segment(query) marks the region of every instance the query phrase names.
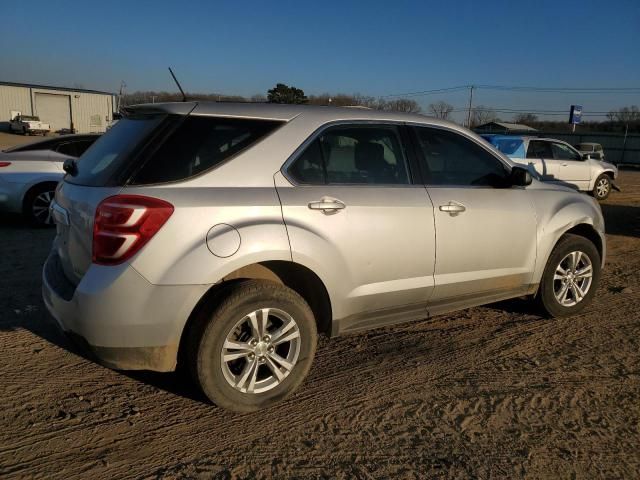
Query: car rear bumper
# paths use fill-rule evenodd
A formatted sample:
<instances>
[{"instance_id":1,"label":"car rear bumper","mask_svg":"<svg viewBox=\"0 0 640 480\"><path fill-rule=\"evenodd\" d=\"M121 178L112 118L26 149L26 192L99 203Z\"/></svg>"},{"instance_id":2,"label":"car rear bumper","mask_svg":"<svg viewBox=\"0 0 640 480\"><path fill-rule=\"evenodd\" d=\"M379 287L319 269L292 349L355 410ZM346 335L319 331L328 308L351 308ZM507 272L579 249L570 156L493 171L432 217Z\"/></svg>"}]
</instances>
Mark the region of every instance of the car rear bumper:
<instances>
[{"instance_id":1,"label":"car rear bumper","mask_svg":"<svg viewBox=\"0 0 640 480\"><path fill-rule=\"evenodd\" d=\"M171 371L175 369L180 338L185 324L194 307L207 289L207 285L159 286L151 284L129 265L113 267L91 266L76 288L64 276L57 253L52 253L47 260L43 272L43 299L46 306L62 330L93 354L99 362L110 368L128 370Z\"/></svg>"}]
</instances>

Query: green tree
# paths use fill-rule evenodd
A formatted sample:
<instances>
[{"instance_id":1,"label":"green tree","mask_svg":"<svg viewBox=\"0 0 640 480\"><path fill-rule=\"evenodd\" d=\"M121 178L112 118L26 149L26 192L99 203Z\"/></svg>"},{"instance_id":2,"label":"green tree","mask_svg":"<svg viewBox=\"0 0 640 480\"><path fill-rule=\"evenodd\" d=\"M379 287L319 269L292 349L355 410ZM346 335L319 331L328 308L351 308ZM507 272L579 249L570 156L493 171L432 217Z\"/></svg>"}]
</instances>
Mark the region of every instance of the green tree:
<instances>
[{"instance_id":1,"label":"green tree","mask_svg":"<svg viewBox=\"0 0 640 480\"><path fill-rule=\"evenodd\" d=\"M290 104L302 104L307 103L307 98L302 90L292 86L288 86L285 84L279 83L273 88L267 91L267 98L269 103Z\"/></svg>"}]
</instances>

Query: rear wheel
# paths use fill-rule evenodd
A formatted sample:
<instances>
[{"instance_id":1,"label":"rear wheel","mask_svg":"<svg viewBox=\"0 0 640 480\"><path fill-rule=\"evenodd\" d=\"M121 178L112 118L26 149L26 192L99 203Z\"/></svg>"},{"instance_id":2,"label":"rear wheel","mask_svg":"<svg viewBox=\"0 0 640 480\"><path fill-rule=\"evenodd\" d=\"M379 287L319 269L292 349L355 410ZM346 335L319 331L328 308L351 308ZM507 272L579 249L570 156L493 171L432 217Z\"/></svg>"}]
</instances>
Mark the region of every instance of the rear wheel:
<instances>
[{"instance_id":1,"label":"rear wheel","mask_svg":"<svg viewBox=\"0 0 640 480\"><path fill-rule=\"evenodd\" d=\"M317 331L314 316L306 302L293 290L273 282L259 281L247 281L234 286L223 299L217 299L218 303L208 315L202 317L192 330L187 353L188 362L193 376L207 397L216 404L227 409L244 412L260 410L278 402L295 390L304 379L310 368L315 352Z\"/></svg>"},{"instance_id":2,"label":"rear wheel","mask_svg":"<svg viewBox=\"0 0 640 480\"><path fill-rule=\"evenodd\" d=\"M601 260L598 251L592 242L583 237L571 234L562 237L552 252L546 265L537 296L537 301L545 312L552 317L566 316L576 314L585 308L592 300L599 282L601 270L600 264Z\"/></svg>"},{"instance_id":3,"label":"rear wheel","mask_svg":"<svg viewBox=\"0 0 640 480\"><path fill-rule=\"evenodd\" d=\"M594 197L598 200L605 200L609 195L611 191L611 178L606 174L601 174L596 180L592 193Z\"/></svg>"},{"instance_id":4,"label":"rear wheel","mask_svg":"<svg viewBox=\"0 0 640 480\"><path fill-rule=\"evenodd\" d=\"M26 218L33 224L39 226L51 226L55 224L49 208L55 196L55 192L56 184L43 184L32 188L26 195L24 203L23 212Z\"/></svg>"}]
</instances>

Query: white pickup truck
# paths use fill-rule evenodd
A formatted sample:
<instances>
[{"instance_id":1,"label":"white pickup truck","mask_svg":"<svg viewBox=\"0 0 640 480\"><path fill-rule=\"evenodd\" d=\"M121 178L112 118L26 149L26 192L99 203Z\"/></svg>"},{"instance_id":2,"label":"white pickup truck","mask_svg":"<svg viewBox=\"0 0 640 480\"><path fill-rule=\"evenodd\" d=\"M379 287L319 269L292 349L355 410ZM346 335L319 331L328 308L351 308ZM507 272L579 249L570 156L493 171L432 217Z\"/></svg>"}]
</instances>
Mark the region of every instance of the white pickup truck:
<instances>
[{"instance_id":1,"label":"white pickup truck","mask_svg":"<svg viewBox=\"0 0 640 480\"><path fill-rule=\"evenodd\" d=\"M13 118L10 122L10 131L27 135L39 133L45 135L50 131L50 125L40 121L39 116L28 116L19 114L13 117Z\"/></svg>"}]
</instances>

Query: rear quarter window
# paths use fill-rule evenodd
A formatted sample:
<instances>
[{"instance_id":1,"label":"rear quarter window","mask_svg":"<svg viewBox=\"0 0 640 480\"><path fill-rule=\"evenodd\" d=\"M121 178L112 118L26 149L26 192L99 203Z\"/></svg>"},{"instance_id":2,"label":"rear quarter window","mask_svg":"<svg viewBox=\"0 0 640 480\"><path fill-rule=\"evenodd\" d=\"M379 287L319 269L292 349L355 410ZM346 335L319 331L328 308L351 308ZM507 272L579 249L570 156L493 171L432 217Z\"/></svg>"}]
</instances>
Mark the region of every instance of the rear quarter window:
<instances>
[{"instance_id":1,"label":"rear quarter window","mask_svg":"<svg viewBox=\"0 0 640 480\"><path fill-rule=\"evenodd\" d=\"M203 173L217 166L251 146L280 126L282 122L264 120L242 119L191 116L181 121L179 125L154 152L149 154L143 164L133 176L130 184L155 184L183 180Z\"/></svg>"}]
</instances>

